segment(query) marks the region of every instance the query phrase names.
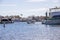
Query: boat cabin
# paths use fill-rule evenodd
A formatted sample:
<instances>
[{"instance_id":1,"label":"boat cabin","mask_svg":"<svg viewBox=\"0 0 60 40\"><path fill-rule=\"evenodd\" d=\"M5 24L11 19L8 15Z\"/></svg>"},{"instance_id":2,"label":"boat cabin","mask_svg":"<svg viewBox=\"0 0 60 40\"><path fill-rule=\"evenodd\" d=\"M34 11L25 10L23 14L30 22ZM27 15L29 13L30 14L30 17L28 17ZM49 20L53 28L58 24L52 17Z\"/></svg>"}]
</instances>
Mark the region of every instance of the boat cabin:
<instances>
[{"instance_id":1,"label":"boat cabin","mask_svg":"<svg viewBox=\"0 0 60 40\"><path fill-rule=\"evenodd\" d=\"M50 8L49 11L49 17L52 18L60 18L60 6L59 8L57 7L55 8Z\"/></svg>"}]
</instances>

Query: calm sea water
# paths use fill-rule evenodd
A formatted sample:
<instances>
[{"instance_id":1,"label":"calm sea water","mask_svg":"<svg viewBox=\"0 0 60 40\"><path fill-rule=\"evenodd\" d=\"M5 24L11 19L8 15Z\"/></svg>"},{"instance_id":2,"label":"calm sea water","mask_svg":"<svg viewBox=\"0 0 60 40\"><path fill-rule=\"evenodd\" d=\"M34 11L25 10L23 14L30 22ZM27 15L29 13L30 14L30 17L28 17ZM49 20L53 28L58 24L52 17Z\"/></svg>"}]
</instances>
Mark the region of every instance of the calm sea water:
<instances>
[{"instance_id":1,"label":"calm sea water","mask_svg":"<svg viewBox=\"0 0 60 40\"><path fill-rule=\"evenodd\" d=\"M34 24L28 24L25 22L16 22L12 24L8 24L4 25L7 27L3 28L3 24L0 24L0 40L60 40L60 25L45 25L40 23L42 22L37 22Z\"/></svg>"}]
</instances>

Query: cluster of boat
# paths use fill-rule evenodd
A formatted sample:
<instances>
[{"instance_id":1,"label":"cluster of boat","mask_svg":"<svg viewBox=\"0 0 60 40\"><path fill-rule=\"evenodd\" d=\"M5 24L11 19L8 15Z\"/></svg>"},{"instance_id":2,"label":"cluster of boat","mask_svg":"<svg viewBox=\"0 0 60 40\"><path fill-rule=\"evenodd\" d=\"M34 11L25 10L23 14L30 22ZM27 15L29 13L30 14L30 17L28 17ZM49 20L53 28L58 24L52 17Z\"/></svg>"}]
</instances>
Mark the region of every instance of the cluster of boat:
<instances>
[{"instance_id":1,"label":"cluster of boat","mask_svg":"<svg viewBox=\"0 0 60 40\"><path fill-rule=\"evenodd\" d=\"M5 24L14 23L14 22L15 21L10 18L3 18L0 20L0 24L4 24L5 22ZM34 25L35 21L36 20L27 20L27 24L29 24L33 23Z\"/></svg>"},{"instance_id":2,"label":"cluster of boat","mask_svg":"<svg viewBox=\"0 0 60 40\"><path fill-rule=\"evenodd\" d=\"M46 12L46 19L44 20L42 20L42 24L46 24L50 25L55 24L60 24L60 7L55 7L57 8L50 8L48 14ZM6 23L14 23L14 21L10 18L2 18L0 22L1 24ZM33 23L33 24L37 21L35 20L34 20L30 18L28 19L27 20L28 25L29 24ZM49 18L47 17L48 15L49 13Z\"/></svg>"}]
</instances>

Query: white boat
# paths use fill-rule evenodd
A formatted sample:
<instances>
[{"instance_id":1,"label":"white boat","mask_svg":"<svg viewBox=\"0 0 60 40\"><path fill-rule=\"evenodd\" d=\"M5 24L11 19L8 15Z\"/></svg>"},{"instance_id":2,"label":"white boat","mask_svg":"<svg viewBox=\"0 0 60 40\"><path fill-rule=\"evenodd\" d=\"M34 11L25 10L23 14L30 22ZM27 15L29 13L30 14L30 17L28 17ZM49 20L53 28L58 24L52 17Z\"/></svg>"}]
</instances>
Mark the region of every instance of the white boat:
<instances>
[{"instance_id":1,"label":"white boat","mask_svg":"<svg viewBox=\"0 0 60 40\"><path fill-rule=\"evenodd\" d=\"M60 8L56 7L57 8L50 8L49 11L49 18L51 19L42 20L42 24L52 25L55 24L57 25L60 24ZM47 19L47 15L46 13L46 17Z\"/></svg>"}]
</instances>

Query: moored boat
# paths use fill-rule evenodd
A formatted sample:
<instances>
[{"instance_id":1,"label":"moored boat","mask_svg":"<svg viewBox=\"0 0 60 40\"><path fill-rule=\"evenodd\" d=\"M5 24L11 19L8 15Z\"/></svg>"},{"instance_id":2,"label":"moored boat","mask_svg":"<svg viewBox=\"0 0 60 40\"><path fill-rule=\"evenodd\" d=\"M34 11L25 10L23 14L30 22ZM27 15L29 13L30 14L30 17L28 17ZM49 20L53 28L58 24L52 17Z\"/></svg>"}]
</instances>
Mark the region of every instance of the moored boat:
<instances>
[{"instance_id":1,"label":"moored boat","mask_svg":"<svg viewBox=\"0 0 60 40\"><path fill-rule=\"evenodd\" d=\"M34 25L35 21L36 20L28 20L27 22L28 24L32 24L33 23Z\"/></svg>"},{"instance_id":2,"label":"moored boat","mask_svg":"<svg viewBox=\"0 0 60 40\"><path fill-rule=\"evenodd\" d=\"M44 20L42 20L42 24L52 25L56 25L60 24L60 8L56 7L57 8L50 8L49 11L49 18L47 18L47 12L46 15L46 19Z\"/></svg>"},{"instance_id":3,"label":"moored boat","mask_svg":"<svg viewBox=\"0 0 60 40\"><path fill-rule=\"evenodd\" d=\"M8 18L2 18L0 22L0 24L6 23L5 24L9 23L13 23L12 19Z\"/></svg>"}]
</instances>

